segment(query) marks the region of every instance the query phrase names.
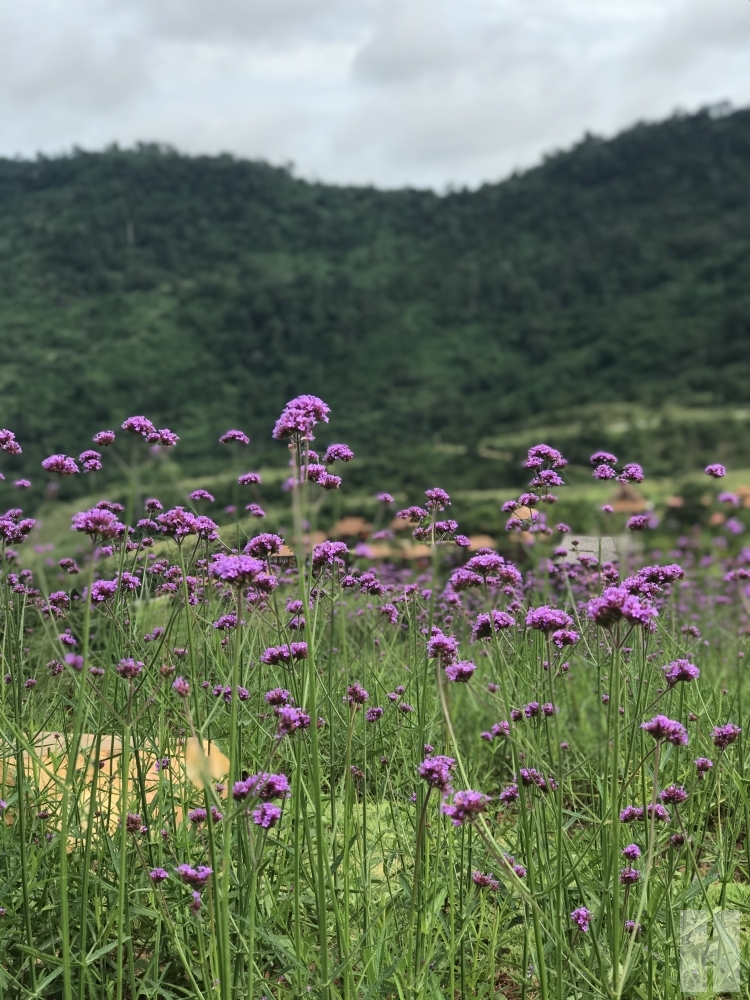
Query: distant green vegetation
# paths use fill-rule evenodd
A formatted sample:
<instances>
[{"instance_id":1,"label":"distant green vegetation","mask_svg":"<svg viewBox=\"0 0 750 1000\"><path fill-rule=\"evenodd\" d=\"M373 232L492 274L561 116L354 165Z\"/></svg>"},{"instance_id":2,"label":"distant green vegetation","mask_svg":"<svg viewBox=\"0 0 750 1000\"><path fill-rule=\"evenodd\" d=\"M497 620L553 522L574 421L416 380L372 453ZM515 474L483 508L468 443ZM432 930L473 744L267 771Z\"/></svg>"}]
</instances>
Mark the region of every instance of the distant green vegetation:
<instances>
[{"instance_id":1,"label":"distant green vegetation","mask_svg":"<svg viewBox=\"0 0 750 1000\"><path fill-rule=\"evenodd\" d=\"M348 441L359 454L347 477L347 490L414 490L433 480L451 489L495 489L523 482L519 459L534 437L547 437L580 466L591 448L605 446L644 463L647 474L676 475L714 459L748 467L750 457L750 110L721 117L708 112L635 127L609 142L590 137L532 171L472 192L383 191L308 183L284 170L227 156L190 158L157 146L51 159L0 161L0 296L0 425L15 429L25 454L2 465L7 477L23 472L42 490L39 460L54 449L77 453L95 430L142 412L183 438L174 456L182 476L229 469L216 437L229 426L240 426L253 436L253 464L280 462L269 440L272 421L288 398L302 391L318 393L334 407L330 433L319 439ZM84 483L66 483L62 493L84 489Z\"/></svg>"}]
</instances>

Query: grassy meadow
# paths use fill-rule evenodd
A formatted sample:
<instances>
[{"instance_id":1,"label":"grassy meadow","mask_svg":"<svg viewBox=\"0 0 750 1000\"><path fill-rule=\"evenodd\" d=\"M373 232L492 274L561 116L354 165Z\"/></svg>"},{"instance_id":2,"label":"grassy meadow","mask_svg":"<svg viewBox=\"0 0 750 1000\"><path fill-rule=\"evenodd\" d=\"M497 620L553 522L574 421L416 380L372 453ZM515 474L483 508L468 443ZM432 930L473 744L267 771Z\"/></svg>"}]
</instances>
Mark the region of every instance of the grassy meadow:
<instances>
[{"instance_id":1,"label":"grassy meadow","mask_svg":"<svg viewBox=\"0 0 750 1000\"><path fill-rule=\"evenodd\" d=\"M595 479L568 476L558 450L529 441L524 488L447 493L426 481L423 492L346 496L351 451L335 443L336 415L317 397L301 396L286 405L272 434L290 466L250 472L253 452L241 431L228 431L215 446L228 472L186 480L168 463L175 436L136 416L81 455L45 458L46 496L30 520L9 480L1 485L10 510L0 518L2 610L0 712L0 998L255 1000L441 1000L447 998L667 1000L680 994L680 913L691 909L740 911L742 991L747 992L750 903L750 808L744 751L750 690L746 682L750 629L750 512L743 471L654 480L605 452L593 465ZM570 543L577 531L633 540L608 561ZM68 476L85 481L87 497L58 500L56 484ZM103 492L96 488L97 465L121 470ZM19 447L12 432L0 431L0 448L12 456Z\"/></svg>"}]
</instances>

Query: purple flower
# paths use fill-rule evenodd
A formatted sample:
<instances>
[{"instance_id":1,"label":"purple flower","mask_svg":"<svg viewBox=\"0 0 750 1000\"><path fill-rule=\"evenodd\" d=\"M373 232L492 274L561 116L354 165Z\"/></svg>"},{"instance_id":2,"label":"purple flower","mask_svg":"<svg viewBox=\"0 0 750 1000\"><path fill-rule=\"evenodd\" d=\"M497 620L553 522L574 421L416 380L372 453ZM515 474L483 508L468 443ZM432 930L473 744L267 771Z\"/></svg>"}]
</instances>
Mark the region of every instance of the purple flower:
<instances>
[{"instance_id":1,"label":"purple flower","mask_svg":"<svg viewBox=\"0 0 750 1000\"><path fill-rule=\"evenodd\" d=\"M381 614L387 617L392 625L397 625L399 616L397 608L392 604L386 604L381 606L379 610Z\"/></svg>"},{"instance_id":2,"label":"purple flower","mask_svg":"<svg viewBox=\"0 0 750 1000\"><path fill-rule=\"evenodd\" d=\"M427 644L427 654L428 658L435 658L440 657L443 664L453 662L458 653L459 642L455 637L446 635L438 628L433 625L431 637Z\"/></svg>"},{"instance_id":3,"label":"purple flower","mask_svg":"<svg viewBox=\"0 0 750 1000\"><path fill-rule=\"evenodd\" d=\"M711 736L716 747L722 750L727 748L728 746L736 741L743 729L731 723L728 723L722 726L713 728Z\"/></svg>"},{"instance_id":4,"label":"purple flower","mask_svg":"<svg viewBox=\"0 0 750 1000\"><path fill-rule=\"evenodd\" d=\"M427 520L430 516L428 511L423 508L417 506L413 506L397 512L396 517L398 519L410 521L412 523L418 524L422 521Z\"/></svg>"},{"instance_id":5,"label":"purple flower","mask_svg":"<svg viewBox=\"0 0 750 1000\"><path fill-rule=\"evenodd\" d=\"M451 574L450 581L450 585L453 590L459 593L470 588L476 588L481 587L484 582L483 577L478 573L474 572L466 567L460 567Z\"/></svg>"},{"instance_id":6,"label":"purple flower","mask_svg":"<svg viewBox=\"0 0 750 1000\"><path fill-rule=\"evenodd\" d=\"M698 779L702 779L707 772L713 767L713 763L709 758L702 757L695 760L694 763L696 767Z\"/></svg>"},{"instance_id":7,"label":"purple flower","mask_svg":"<svg viewBox=\"0 0 750 1000\"><path fill-rule=\"evenodd\" d=\"M276 799L282 799L290 797L291 791L286 775L262 772L246 778L245 785L249 794L262 801L267 802Z\"/></svg>"},{"instance_id":8,"label":"purple flower","mask_svg":"<svg viewBox=\"0 0 750 1000\"><path fill-rule=\"evenodd\" d=\"M580 931L584 932L588 932L592 913L584 906L574 909L570 914L571 921L576 924Z\"/></svg>"},{"instance_id":9,"label":"purple flower","mask_svg":"<svg viewBox=\"0 0 750 1000\"><path fill-rule=\"evenodd\" d=\"M188 819L194 824L199 824L203 822L207 819L207 812L205 808L199 807L188 812Z\"/></svg>"},{"instance_id":10,"label":"purple flower","mask_svg":"<svg viewBox=\"0 0 750 1000\"><path fill-rule=\"evenodd\" d=\"M629 463L624 466L622 472L618 478L620 482L626 483L629 482L634 482L641 483L644 479L644 474L641 466L636 463Z\"/></svg>"},{"instance_id":11,"label":"purple flower","mask_svg":"<svg viewBox=\"0 0 750 1000\"><path fill-rule=\"evenodd\" d=\"M450 497L446 491L440 488L433 488L425 491L425 495L427 499L425 505L428 509L440 511L451 505Z\"/></svg>"},{"instance_id":12,"label":"purple flower","mask_svg":"<svg viewBox=\"0 0 750 1000\"><path fill-rule=\"evenodd\" d=\"M290 735L297 730L309 728L310 722L310 716L301 709L290 706L282 706L277 713L278 724L277 731L277 736L281 738L286 735Z\"/></svg>"},{"instance_id":13,"label":"purple flower","mask_svg":"<svg viewBox=\"0 0 750 1000\"><path fill-rule=\"evenodd\" d=\"M298 440L303 439L312 439L312 432L317 422L328 422L330 407L318 397L306 394L297 397L287 403L285 408L277 421L272 434L273 438L279 440L290 438Z\"/></svg>"},{"instance_id":14,"label":"purple flower","mask_svg":"<svg viewBox=\"0 0 750 1000\"><path fill-rule=\"evenodd\" d=\"M384 712L383 707L375 706L367 709L365 715L366 721L371 722L375 722L379 720L382 716Z\"/></svg>"},{"instance_id":15,"label":"purple flower","mask_svg":"<svg viewBox=\"0 0 750 1000\"><path fill-rule=\"evenodd\" d=\"M80 570L75 560L67 557L60 560L58 564L62 570L71 575L78 574Z\"/></svg>"},{"instance_id":16,"label":"purple flower","mask_svg":"<svg viewBox=\"0 0 750 1000\"><path fill-rule=\"evenodd\" d=\"M150 512L158 512L163 510L163 506L159 500L155 498L147 498L144 504L146 510Z\"/></svg>"},{"instance_id":17,"label":"purple flower","mask_svg":"<svg viewBox=\"0 0 750 1000\"><path fill-rule=\"evenodd\" d=\"M184 677L178 676L172 684L173 689L180 697L185 698L189 697L190 691L190 684Z\"/></svg>"},{"instance_id":18,"label":"purple flower","mask_svg":"<svg viewBox=\"0 0 750 1000\"><path fill-rule=\"evenodd\" d=\"M312 566L313 570L317 571L327 566L341 565L342 557L349 552L346 543L327 540L314 546L312 556Z\"/></svg>"},{"instance_id":19,"label":"purple flower","mask_svg":"<svg viewBox=\"0 0 750 1000\"><path fill-rule=\"evenodd\" d=\"M75 460L62 454L56 454L50 456L43 460L41 464L45 471L52 472L65 476L80 473Z\"/></svg>"},{"instance_id":20,"label":"purple flower","mask_svg":"<svg viewBox=\"0 0 750 1000\"><path fill-rule=\"evenodd\" d=\"M649 518L644 515L633 515L626 523L626 528L632 531L636 531L643 530L649 526Z\"/></svg>"},{"instance_id":21,"label":"purple flower","mask_svg":"<svg viewBox=\"0 0 750 1000\"><path fill-rule=\"evenodd\" d=\"M470 661L458 661L445 666L445 674L449 681L454 682L467 683L471 678L476 669L476 664Z\"/></svg>"},{"instance_id":22,"label":"purple flower","mask_svg":"<svg viewBox=\"0 0 750 1000\"><path fill-rule=\"evenodd\" d=\"M189 494L189 498L196 501L203 500L214 502L214 497L207 491L203 489L196 489Z\"/></svg>"},{"instance_id":23,"label":"purple flower","mask_svg":"<svg viewBox=\"0 0 750 1000\"><path fill-rule=\"evenodd\" d=\"M219 439L219 442L225 444L232 442L237 442L244 445L249 445L250 441L249 437L241 431L236 429L230 429L223 434Z\"/></svg>"},{"instance_id":24,"label":"purple flower","mask_svg":"<svg viewBox=\"0 0 750 1000\"><path fill-rule=\"evenodd\" d=\"M479 888L488 888L497 884L496 881L491 874L486 874L477 870L472 873L472 880Z\"/></svg>"},{"instance_id":25,"label":"purple flower","mask_svg":"<svg viewBox=\"0 0 750 1000\"><path fill-rule=\"evenodd\" d=\"M564 482L558 473L551 469L546 469L538 472L531 481L532 487L547 487L552 486L554 487L564 485Z\"/></svg>"},{"instance_id":26,"label":"purple flower","mask_svg":"<svg viewBox=\"0 0 750 1000\"><path fill-rule=\"evenodd\" d=\"M445 804L440 808L444 814L450 817L454 825L458 826L467 821L473 821L478 815L486 810L486 805L489 800L487 796L481 792L470 790L455 792L451 805Z\"/></svg>"},{"instance_id":27,"label":"purple flower","mask_svg":"<svg viewBox=\"0 0 750 1000\"><path fill-rule=\"evenodd\" d=\"M621 852L624 857L629 861L637 860L641 855L641 851L638 845L633 843L623 848Z\"/></svg>"},{"instance_id":28,"label":"purple flower","mask_svg":"<svg viewBox=\"0 0 750 1000\"><path fill-rule=\"evenodd\" d=\"M308 657L308 648L306 642L293 642L277 647L268 647L261 656L261 662L269 665L288 664L293 660L297 661Z\"/></svg>"},{"instance_id":29,"label":"purple flower","mask_svg":"<svg viewBox=\"0 0 750 1000\"><path fill-rule=\"evenodd\" d=\"M189 905L190 911L196 914L200 911L202 903L201 902L201 894L197 891L192 891L192 899Z\"/></svg>"},{"instance_id":30,"label":"purple flower","mask_svg":"<svg viewBox=\"0 0 750 1000\"><path fill-rule=\"evenodd\" d=\"M455 768L456 762L452 757L441 755L427 757L419 766L418 771L420 777L427 783L429 787L438 789L443 796L451 792L451 771Z\"/></svg>"},{"instance_id":31,"label":"purple flower","mask_svg":"<svg viewBox=\"0 0 750 1000\"><path fill-rule=\"evenodd\" d=\"M107 447L115 441L116 437L115 432L108 430L103 430L95 434L93 438L94 443L101 447Z\"/></svg>"},{"instance_id":32,"label":"purple flower","mask_svg":"<svg viewBox=\"0 0 750 1000\"><path fill-rule=\"evenodd\" d=\"M600 464L593 470L593 477L598 480L607 480L615 478L616 474L615 470L606 464Z\"/></svg>"},{"instance_id":33,"label":"purple flower","mask_svg":"<svg viewBox=\"0 0 750 1000\"><path fill-rule=\"evenodd\" d=\"M529 449L526 463L526 467L530 469L535 469L542 468L545 464L555 468L562 468L568 464L559 451L545 444L538 444Z\"/></svg>"},{"instance_id":34,"label":"purple flower","mask_svg":"<svg viewBox=\"0 0 750 1000\"><path fill-rule=\"evenodd\" d=\"M678 746L687 746L689 741L688 735L684 727L680 722L670 719L663 715L659 714L647 722L641 724L641 728L648 733L658 742L663 740Z\"/></svg>"},{"instance_id":35,"label":"purple flower","mask_svg":"<svg viewBox=\"0 0 750 1000\"><path fill-rule=\"evenodd\" d=\"M143 416L133 416L126 419L121 426L123 430L146 437L156 432L156 430L152 422Z\"/></svg>"},{"instance_id":36,"label":"purple flower","mask_svg":"<svg viewBox=\"0 0 750 1000\"><path fill-rule=\"evenodd\" d=\"M257 825L265 829L275 826L282 814L281 808L274 804L264 802L257 808L253 812L253 822Z\"/></svg>"},{"instance_id":37,"label":"purple flower","mask_svg":"<svg viewBox=\"0 0 750 1000\"><path fill-rule=\"evenodd\" d=\"M637 869L629 866L620 870L619 879L622 885L629 886L636 884L640 880L641 872Z\"/></svg>"},{"instance_id":38,"label":"purple flower","mask_svg":"<svg viewBox=\"0 0 750 1000\"><path fill-rule=\"evenodd\" d=\"M165 869L161 868L153 868L149 873L149 877L152 881L157 884L162 882L168 877L168 873Z\"/></svg>"},{"instance_id":39,"label":"purple flower","mask_svg":"<svg viewBox=\"0 0 750 1000\"><path fill-rule=\"evenodd\" d=\"M354 683L347 688L347 695L345 699L351 707L356 707L363 704L369 699L369 694L360 684Z\"/></svg>"},{"instance_id":40,"label":"purple flower","mask_svg":"<svg viewBox=\"0 0 750 1000\"><path fill-rule=\"evenodd\" d=\"M548 633L558 629L564 629L571 625L573 621L570 615L561 610L546 606L542 606L531 610L527 613L526 622L527 627Z\"/></svg>"},{"instance_id":41,"label":"purple flower","mask_svg":"<svg viewBox=\"0 0 750 1000\"><path fill-rule=\"evenodd\" d=\"M275 688L267 692L264 697L267 704L277 707L280 707L289 704L293 699L290 693L287 689L279 688Z\"/></svg>"},{"instance_id":42,"label":"purple flower","mask_svg":"<svg viewBox=\"0 0 750 1000\"><path fill-rule=\"evenodd\" d=\"M722 464L717 463L708 465L705 469L706 474L714 478L723 478L726 474L726 468Z\"/></svg>"},{"instance_id":43,"label":"purple flower","mask_svg":"<svg viewBox=\"0 0 750 1000\"><path fill-rule=\"evenodd\" d=\"M15 439L15 433L7 429L2 429L0 432L0 449L10 454L17 455L22 453L22 450Z\"/></svg>"},{"instance_id":44,"label":"purple flower","mask_svg":"<svg viewBox=\"0 0 750 1000\"><path fill-rule=\"evenodd\" d=\"M398 710L403 714L408 714L414 711L413 706L405 702L403 702L398 705Z\"/></svg>"},{"instance_id":45,"label":"purple flower","mask_svg":"<svg viewBox=\"0 0 750 1000\"><path fill-rule=\"evenodd\" d=\"M140 831L142 823L140 814L127 813L125 826L128 833L134 834Z\"/></svg>"},{"instance_id":46,"label":"purple flower","mask_svg":"<svg viewBox=\"0 0 750 1000\"><path fill-rule=\"evenodd\" d=\"M643 602L629 592L624 586L605 588L601 596L590 600L587 605L587 616L598 624L606 628L610 628L623 618L631 624L639 624L650 628L652 620L658 616L658 611L647 602Z\"/></svg>"},{"instance_id":47,"label":"purple flower","mask_svg":"<svg viewBox=\"0 0 750 1000\"><path fill-rule=\"evenodd\" d=\"M205 866L200 866L193 868L189 865L183 863L175 869L176 873L184 883L201 888L207 883L213 873L212 868Z\"/></svg>"},{"instance_id":48,"label":"purple flower","mask_svg":"<svg viewBox=\"0 0 750 1000\"><path fill-rule=\"evenodd\" d=\"M519 791L517 783L512 783L502 789L498 797L500 802L507 804L516 801L519 797Z\"/></svg>"},{"instance_id":49,"label":"purple flower","mask_svg":"<svg viewBox=\"0 0 750 1000\"><path fill-rule=\"evenodd\" d=\"M14 487L18 489L26 489L31 488L32 484L29 480L25 479L20 479L13 482Z\"/></svg>"},{"instance_id":50,"label":"purple flower","mask_svg":"<svg viewBox=\"0 0 750 1000\"><path fill-rule=\"evenodd\" d=\"M614 511L613 507L609 504L605 504L601 508L603 512L608 513L613 513Z\"/></svg>"},{"instance_id":51,"label":"purple flower","mask_svg":"<svg viewBox=\"0 0 750 1000\"><path fill-rule=\"evenodd\" d=\"M256 517L261 518L265 517L265 512L259 505L255 504L250 504L245 507L247 512Z\"/></svg>"},{"instance_id":52,"label":"purple flower","mask_svg":"<svg viewBox=\"0 0 750 1000\"><path fill-rule=\"evenodd\" d=\"M123 678L131 680L138 676L142 671L144 667L144 663L131 658L125 658L120 660L116 668L116 672Z\"/></svg>"},{"instance_id":53,"label":"purple flower","mask_svg":"<svg viewBox=\"0 0 750 1000\"><path fill-rule=\"evenodd\" d=\"M332 444L328 446L322 461L327 465L337 461L348 462L354 458L354 452L345 444Z\"/></svg>"},{"instance_id":54,"label":"purple flower","mask_svg":"<svg viewBox=\"0 0 750 1000\"><path fill-rule=\"evenodd\" d=\"M662 668L664 671L666 680L669 687L673 687L679 682L688 682L696 680L700 677L700 670L686 659L679 659Z\"/></svg>"},{"instance_id":55,"label":"purple flower","mask_svg":"<svg viewBox=\"0 0 750 1000\"><path fill-rule=\"evenodd\" d=\"M243 486L257 484L261 484L261 477L259 473L249 472L238 477L238 484Z\"/></svg>"},{"instance_id":56,"label":"purple flower","mask_svg":"<svg viewBox=\"0 0 750 1000\"><path fill-rule=\"evenodd\" d=\"M643 808L631 805L627 805L621 812L619 817L621 823L628 823L643 819L644 813Z\"/></svg>"},{"instance_id":57,"label":"purple flower","mask_svg":"<svg viewBox=\"0 0 750 1000\"><path fill-rule=\"evenodd\" d=\"M580 634L574 630L570 629L558 629L552 633L551 637L553 642L558 648L562 649L563 647L573 645L578 642L580 638Z\"/></svg>"},{"instance_id":58,"label":"purple flower","mask_svg":"<svg viewBox=\"0 0 750 1000\"><path fill-rule=\"evenodd\" d=\"M281 551L284 541L280 536L270 533L261 533L249 541L244 547L243 552L258 559L263 559L271 555L277 554Z\"/></svg>"},{"instance_id":59,"label":"purple flower","mask_svg":"<svg viewBox=\"0 0 750 1000\"><path fill-rule=\"evenodd\" d=\"M605 451L598 451L591 455L590 462L593 465L597 465L602 463L608 465L616 465L617 461L617 457L614 455Z\"/></svg>"},{"instance_id":60,"label":"purple flower","mask_svg":"<svg viewBox=\"0 0 750 1000\"><path fill-rule=\"evenodd\" d=\"M477 617L472 627L471 637L471 641L474 642L478 640L491 638L493 629L496 633L502 630L512 627L515 623L513 616L506 612L502 611L493 610L488 613L480 613Z\"/></svg>"},{"instance_id":61,"label":"purple flower","mask_svg":"<svg viewBox=\"0 0 750 1000\"><path fill-rule=\"evenodd\" d=\"M376 494L376 499L380 502L386 504L390 504L394 502L394 498L389 493L385 492L381 492Z\"/></svg>"},{"instance_id":62,"label":"purple flower","mask_svg":"<svg viewBox=\"0 0 750 1000\"><path fill-rule=\"evenodd\" d=\"M677 805L687 800L688 794L684 787L673 784L665 788L658 794L661 801Z\"/></svg>"},{"instance_id":63,"label":"purple flower","mask_svg":"<svg viewBox=\"0 0 750 1000\"><path fill-rule=\"evenodd\" d=\"M253 583L256 579L265 569L265 564L260 560L247 555L230 555L217 555L209 567L209 574L216 579L229 584L234 587L243 588Z\"/></svg>"}]
</instances>

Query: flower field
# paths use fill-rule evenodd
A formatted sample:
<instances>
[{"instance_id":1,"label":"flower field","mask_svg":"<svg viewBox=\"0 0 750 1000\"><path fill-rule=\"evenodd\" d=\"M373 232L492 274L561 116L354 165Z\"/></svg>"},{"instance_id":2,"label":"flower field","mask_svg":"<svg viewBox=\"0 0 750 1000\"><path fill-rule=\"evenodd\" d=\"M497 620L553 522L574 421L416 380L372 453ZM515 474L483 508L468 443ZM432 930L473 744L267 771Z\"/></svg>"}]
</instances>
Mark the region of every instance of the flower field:
<instances>
[{"instance_id":1,"label":"flower field","mask_svg":"<svg viewBox=\"0 0 750 1000\"><path fill-rule=\"evenodd\" d=\"M267 529L257 472L237 471L243 515L220 525L210 490L197 487L172 508L146 492L136 465L119 459L128 478L125 503L102 499L71 518L81 553L56 560L25 559L38 528L18 507L0 517L3 683L0 687L0 998L274 1000L308 996L325 1000L485 998L671 998L680 993L680 913L692 909L750 911L750 807L744 757L750 617L750 550L742 545L742 501L728 490L714 497L723 534L695 531L674 539L671 551L645 554L634 545L613 561L584 552L553 512L567 464L560 451L541 443L528 450L528 487L503 506L517 559L461 534L459 504L437 486L401 510L388 493L378 494L379 521L363 544L315 537L311 528L322 502L344 487L352 452L345 444L318 445L333 417L322 399L301 395L287 404L272 433L289 455L288 524L284 537ZM134 415L117 431L98 431L78 457L51 454L42 464L50 478L96 474L125 443L148 454L180 447L177 434ZM600 451L592 456L593 479L630 489L644 480L642 466ZM647 535L652 513L620 514L604 503L612 534ZM422 558L374 557L407 524ZM244 431L230 429L218 442L244 470L252 447ZM0 448L11 455L21 451L13 431L1 430ZM708 488L719 484L726 470L716 462L706 468ZM743 984L749 959L742 942Z\"/></svg>"}]
</instances>

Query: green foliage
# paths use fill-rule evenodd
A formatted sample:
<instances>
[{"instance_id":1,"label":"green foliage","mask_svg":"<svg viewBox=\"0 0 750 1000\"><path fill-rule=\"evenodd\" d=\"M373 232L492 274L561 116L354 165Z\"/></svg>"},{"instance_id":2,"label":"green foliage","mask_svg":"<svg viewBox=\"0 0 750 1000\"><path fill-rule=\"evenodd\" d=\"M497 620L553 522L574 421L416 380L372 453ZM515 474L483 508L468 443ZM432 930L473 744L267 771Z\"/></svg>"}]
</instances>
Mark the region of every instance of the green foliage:
<instances>
[{"instance_id":1,"label":"green foliage","mask_svg":"<svg viewBox=\"0 0 750 1000\"><path fill-rule=\"evenodd\" d=\"M215 439L231 423L246 428L266 456L268 428L288 397L304 391L322 395L337 413L337 433L367 460L351 471L351 487L407 488L438 477L447 486L486 488L515 481L524 444L492 444L521 426L532 435L538 421L557 444L567 426L577 426L564 442L575 460L613 439L662 472L674 473L718 454L748 460L746 415L735 412L750 396L750 110L719 117L707 111L653 125L639 125L608 142L588 136L571 151L551 156L540 167L501 183L447 194L340 187L301 181L284 169L225 156L190 158L158 145L30 161L0 161L2 333L0 337L0 422L15 429L26 453L13 467L31 474L49 451L79 448L82 431L141 412L182 435L178 459L187 471L222 467Z\"/></svg>"}]
</instances>

